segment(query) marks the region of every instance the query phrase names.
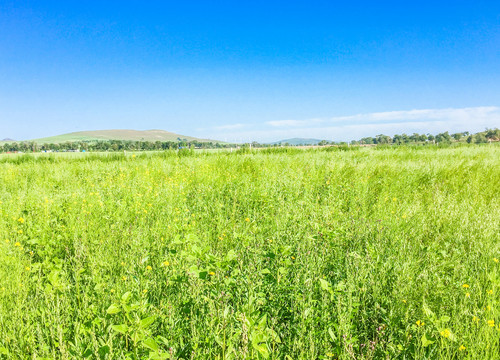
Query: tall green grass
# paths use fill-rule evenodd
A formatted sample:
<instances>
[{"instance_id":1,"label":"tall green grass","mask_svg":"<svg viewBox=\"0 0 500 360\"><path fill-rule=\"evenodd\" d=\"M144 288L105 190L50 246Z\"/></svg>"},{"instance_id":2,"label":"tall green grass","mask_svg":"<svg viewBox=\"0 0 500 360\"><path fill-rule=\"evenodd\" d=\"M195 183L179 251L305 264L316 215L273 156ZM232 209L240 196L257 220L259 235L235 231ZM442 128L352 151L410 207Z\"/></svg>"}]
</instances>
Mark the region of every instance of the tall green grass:
<instances>
[{"instance_id":1,"label":"tall green grass","mask_svg":"<svg viewBox=\"0 0 500 360\"><path fill-rule=\"evenodd\" d=\"M500 315L500 147L434 148L429 147L385 149L367 148L327 150L286 151L277 149L238 153L164 153L137 155L89 156L33 158L25 157L0 161L0 358L11 359L375 359L499 359Z\"/></svg>"}]
</instances>

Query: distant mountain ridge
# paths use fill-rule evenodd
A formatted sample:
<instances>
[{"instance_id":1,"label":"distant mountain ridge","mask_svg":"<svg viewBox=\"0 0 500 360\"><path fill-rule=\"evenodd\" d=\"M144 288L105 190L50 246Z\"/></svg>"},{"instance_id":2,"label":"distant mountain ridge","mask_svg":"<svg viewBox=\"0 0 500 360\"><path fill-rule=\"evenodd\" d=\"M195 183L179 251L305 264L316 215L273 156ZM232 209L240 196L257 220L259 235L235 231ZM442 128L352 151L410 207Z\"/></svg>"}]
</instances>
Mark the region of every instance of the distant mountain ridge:
<instances>
[{"instance_id":1,"label":"distant mountain ridge","mask_svg":"<svg viewBox=\"0 0 500 360\"><path fill-rule=\"evenodd\" d=\"M115 129L113 130L79 131L60 135L29 140L40 144L45 143L57 143L83 141L99 141L114 140L147 141L153 142L158 141L178 141L178 139L189 141L210 142L220 142L216 140L204 139L177 134L172 132L157 129L151 130L143 130Z\"/></svg>"},{"instance_id":2,"label":"distant mountain ridge","mask_svg":"<svg viewBox=\"0 0 500 360\"><path fill-rule=\"evenodd\" d=\"M270 144L275 145L283 144L296 145L316 145L323 140L308 138L292 138L290 139L286 139L270 143Z\"/></svg>"}]
</instances>

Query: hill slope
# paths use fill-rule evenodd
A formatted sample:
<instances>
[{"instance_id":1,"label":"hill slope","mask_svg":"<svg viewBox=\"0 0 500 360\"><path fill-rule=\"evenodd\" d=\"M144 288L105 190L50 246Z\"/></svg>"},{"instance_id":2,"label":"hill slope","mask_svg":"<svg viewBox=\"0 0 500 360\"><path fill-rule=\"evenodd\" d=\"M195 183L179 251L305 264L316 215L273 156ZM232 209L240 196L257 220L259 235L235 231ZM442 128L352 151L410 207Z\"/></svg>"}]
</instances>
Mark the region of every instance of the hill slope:
<instances>
[{"instance_id":1,"label":"hill slope","mask_svg":"<svg viewBox=\"0 0 500 360\"><path fill-rule=\"evenodd\" d=\"M291 139L286 139L278 141L271 143L271 144L275 145L284 144L286 143L292 145L316 145L322 140L317 139L305 138L293 138Z\"/></svg>"},{"instance_id":2,"label":"hill slope","mask_svg":"<svg viewBox=\"0 0 500 360\"><path fill-rule=\"evenodd\" d=\"M108 130L86 131L75 132L54 136L30 140L39 143L59 143L71 141L87 141L110 140L121 140L144 141L177 141L178 138L189 141L196 140L196 141L207 142L211 141L216 142L215 140L203 139L182 135L162 130L144 130L144 131L120 129L113 130Z\"/></svg>"}]
</instances>

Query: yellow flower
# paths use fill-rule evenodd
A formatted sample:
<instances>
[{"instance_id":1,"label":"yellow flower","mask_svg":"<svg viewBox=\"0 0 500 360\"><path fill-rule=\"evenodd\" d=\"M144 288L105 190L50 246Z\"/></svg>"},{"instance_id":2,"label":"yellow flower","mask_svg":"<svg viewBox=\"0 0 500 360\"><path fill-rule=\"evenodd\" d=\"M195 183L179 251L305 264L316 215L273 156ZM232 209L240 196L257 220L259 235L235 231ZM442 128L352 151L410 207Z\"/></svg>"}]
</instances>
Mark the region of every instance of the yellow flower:
<instances>
[{"instance_id":1,"label":"yellow flower","mask_svg":"<svg viewBox=\"0 0 500 360\"><path fill-rule=\"evenodd\" d=\"M17 221L22 224L25 222L25 221L21 216Z\"/></svg>"},{"instance_id":2,"label":"yellow flower","mask_svg":"<svg viewBox=\"0 0 500 360\"><path fill-rule=\"evenodd\" d=\"M23 230L21 229L17 231L19 232L17 233L22 234L23 232Z\"/></svg>"},{"instance_id":3,"label":"yellow flower","mask_svg":"<svg viewBox=\"0 0 500 360\"><path fill-rule=\"evenodd\" d=\"M492 259L494 260L494 262L498 263L499 261L499 259L497 258Z\"/></svg>"},{"instance_id":4,"label":"yellow flower","mask_svg":"<svg viewBox=\"0 0 500 360\"><path fill-rule=\"evenodd\" d=\"M488 320L487 322L490 327L494 327L495 325L495 321L493 320Z\"/></svg>"},{"instance_id":5,"label":"yellow flower","mask_svg":"<svg viewBox=\"0 0 500 360\"><path fill-rule=\"evenodd\" d=\"M468 298L470 298L470 293L467 292L465 296Z\"/></svg>"},{"instance_id":6,"label":"yellow flower","mask_svg":"<svg viewBox=\"0 0 500 360\"><path fill-rule=\"evenodd\" d=\"M143 291L144 294L148 292L147 288L146 290L145 288Z\"/></svg>"},{"instance_id":7,"label":"yellow flower","mask_svg":"<svg viewBox=\"0 0 500 360\"><path fill-rule=\"evenodd\" d=\"M152 270L152 267L148 265L146 268L146 270Z\"/></svg>"},{"instance_id":8,"label":"yellow flower","mask_svg":"<svg viewBox=\"0 0 500 360\"><path fill-rule=\"evenodd\" d=\"M113 293L115 292L115 289L111 289L110 292Z\"/></svg>"},{"instance_id":9,"label":"yellow flower","mask_svg":"<svg viewBox=\"0 0 500 360\"><path fill-rule=\"evenodd\" d=\"M451 334L451 333L449 329L446 329L440 332L441 336L446 337L444 338L448 338Z\"/></svg>"},{"instance_id":10,"label":"yellow flower","mask_svg":"<svg viewBox=\"0 0 500 360\"><path fill-rule=\"evenodd\" d=\"M493 290L487 290L487 294L491 295L492 293L493 295Z\"/></svg>"},{"instance_id":11,"label":"yellow flower","mask_svg":"<svg viewBox=\"0 0 500 360\"><path fill-rule=\"evenodd\" d=\"M459 351L462 351L466 349L467 348L463 345L462 344L459 348Z\"/></svg>"},{"instance_id":12,"label":"yellow flower","mask_svg":"<svg viewBox=\"0 0 500 360\"><path fill-rule=\"evenodd\" d=\"M423 326L426 324L422 321L418 320L416 322L417 326Z\"/></svg>"},{"instance_id":13,"label":"yellow flower","mask_svg":"<svg viewBox=\"0 0 500 360\"><path fill-rule=\"evenodd\" d=\"M247 222L251 221L250 220L248 217L244 220Z\"/></svg>"},{"instance_id":14,"label":"yellow flower","mask_svg":"<svg viewBox=\"0 0 500 360\"><path fill-rule=\"evenodd\" d=\"M124 275L122 278L123 281L126 281L127 279L126 275L125 277Z\"/></svg>"},{"instance_id":15,"label":"yellow flower","mask_svg":"<svg viewBox=\"0 0 500 360\"><path fill-rule=\"evenodd\" d=\"M462 287L465 288L469 288L469 285L467 284L463 284Z\"/></svg>"},{"instance_id":16,"label":"yellow flower","mask_svg":"<svg viewBox=\"0 0 500 360\"><path fill-rule=\"evenodd\" d=\"M479 320L476 316L473 316L472 321L477 323Z\"/></svg>"},{"instance_id":17,"label":"yellow flower","mask_svg":"<svg viewBox=\"0 0 500 360\"><path fill-rule=\"evenodd\" d=\"M20 247L22 245L18 242L16 242L15 245L16 247Z\"/></svg>"},{"instance_id":18,"label":"yellow flower","mask_svg":"<svg viewBox=\"0 0 500 360\"><path fill-rule=\"evenodd\" d=\"M28 267L24 268L28 271L30 271L30 267Z\"/></svg>"},{"instance_id":19,"label":"yellow flower","mask_svg":"<svg viewBox=\"0 0 500 360\"><path fill-rule=\"evenodd\" d=\"M169 262L168 261L164 261L162 264L165 266L169 266Z\"/></svg>"},{"instance_id":20,"label":"yellow flower","mask_svg":"<svg viewBox=\"0 0 500 360\"><path fill-rule=\"evenodd\" d=\"M214 274L215 276L215 272L209 272L209 275L213 276Z\"/></svg>"},{"instance_id":21,"label":"yellow flower","mask_svg":"<svg viewBox=\"0 0 500 360\"><path fill-rule=\"evenodd\" d=\"M406 304L407 302L407 301L403 299L402 302Z\"/></svg>"},{"instance_id":22,"label":"yellow flower","mask_svg":"<svg viewBox=\"0 0 500 360\"><path fill-rule=\"evenodd\" d=\"M295 257L294 256L291 257L293 261L294 259L295 261Z\"/></svg>"}]
</instances>

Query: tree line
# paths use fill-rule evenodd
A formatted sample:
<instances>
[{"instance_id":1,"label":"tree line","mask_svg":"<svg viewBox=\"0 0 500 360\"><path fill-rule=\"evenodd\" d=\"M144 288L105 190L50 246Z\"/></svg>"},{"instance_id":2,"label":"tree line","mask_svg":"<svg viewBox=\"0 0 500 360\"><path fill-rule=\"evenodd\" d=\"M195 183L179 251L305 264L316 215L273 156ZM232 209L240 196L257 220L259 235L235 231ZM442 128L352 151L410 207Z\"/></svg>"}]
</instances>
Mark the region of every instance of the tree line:
<instances>
[{"instance_id":1,"label":"tree line","mask_svg":"<svg viewBox=\"0 0 500 360\"><path fill-rule=\"evenodd\" d=\"M242 147L275 147L280 145L263 144L255 142L244 144L236 144L213 142L188 141L185 139L178 138L177 141L142 141L120 140L78 141L71 141L59 143L48 143L40 144L33 142L7 142L0 146L0 153L15 152L53 152L86 151L92 152L99 151L143 151L166 150L174 150L186 148L193 149L216 149ZM487 129L486 131L473 134L467 132L454 133L444 132L436 135L430 134L421 134L415 133L410 135L404 134L398 134L391 136L380 134L374 137L365 137L359 140L351 140L350 145L385 145L424 144L447 143L457 142L472 143L476 144L500 141L500 129ZM344 142L332 142L325 140L321 140L317 145L348 145ZM288 144L282 144L286 146L291 146Z\"/></svg>"},{"instance_id":2,"label":"tree line","mask_svg":"<svg viewBox=\"0 0 500 360\"><path fill-rule=\"evenodd\" d=\"M491 141L500 141L500 129L487 129L486 131L473 134L470 134L468 131L450 134L447 132L440 133L436 135L430 134L423 134L413 133L412 135L402 134L397 134L392 137L382 134L372 137L366 137L359 140L355 140L351 141L351 144L394 144L398 145L402 144L435 143L443 143L462 142L479 144L480 143L487 143Z\"/></svg>"}]
</instances>

